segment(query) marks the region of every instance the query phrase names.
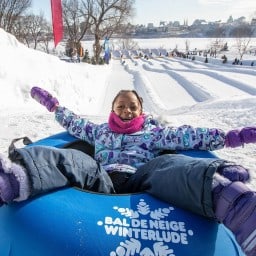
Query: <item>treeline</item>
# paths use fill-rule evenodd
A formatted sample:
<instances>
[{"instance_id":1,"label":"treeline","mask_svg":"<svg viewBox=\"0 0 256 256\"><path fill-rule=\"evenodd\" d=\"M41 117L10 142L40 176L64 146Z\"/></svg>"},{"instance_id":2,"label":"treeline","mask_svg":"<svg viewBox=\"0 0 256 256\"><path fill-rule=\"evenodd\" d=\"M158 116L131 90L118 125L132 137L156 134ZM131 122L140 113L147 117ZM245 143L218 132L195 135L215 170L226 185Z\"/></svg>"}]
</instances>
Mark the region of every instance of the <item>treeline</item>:
<instances>
[{"instance_id":1,"label":"treeline","mask_svg":"<svg viewBox=\"0 0 256 256\"><path fill-rule=\"evenodd\" d=\"M99 1L91 0L62 0L64 31L65 37L70 45L74 48L80 47L81 41L87 33L94 36L94 58L97 64L99 62L102 49L100 41L106 37L110 38L113 33L125 34L130 19L134 13L134 0L103 0ZM49 52L49 42L53 40L52 27L50 22L46 20L43 13L38 15L31 13L31 8L32 0L0 0L0 27L6 31L16 36L17 39L31 48L37 49L39 43L44 46L44 51Z\"/></svg>"}]
</instances>

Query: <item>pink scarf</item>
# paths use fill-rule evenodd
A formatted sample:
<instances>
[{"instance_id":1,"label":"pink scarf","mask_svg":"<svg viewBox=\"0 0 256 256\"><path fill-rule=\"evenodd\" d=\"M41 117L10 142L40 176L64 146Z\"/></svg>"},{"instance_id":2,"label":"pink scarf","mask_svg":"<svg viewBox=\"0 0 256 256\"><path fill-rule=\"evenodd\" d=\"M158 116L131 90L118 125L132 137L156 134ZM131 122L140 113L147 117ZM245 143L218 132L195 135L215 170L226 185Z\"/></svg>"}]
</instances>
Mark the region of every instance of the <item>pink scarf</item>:
<instances>
[{"instance_id":1,"label":"pink scarf","mask_svg":"<svg viewBox=\"0 0 256 256\"><path fill-rule=\"evenodd\" d=\"M122 134L129 134L134 133L141 130L143 126L145 119L145 115L143 114L137 117L136 117L129 121L123 122L119 116L118 116L112 111L110 114L108 122L110 129L114 132Z\"/></svg>"}]
</instances>

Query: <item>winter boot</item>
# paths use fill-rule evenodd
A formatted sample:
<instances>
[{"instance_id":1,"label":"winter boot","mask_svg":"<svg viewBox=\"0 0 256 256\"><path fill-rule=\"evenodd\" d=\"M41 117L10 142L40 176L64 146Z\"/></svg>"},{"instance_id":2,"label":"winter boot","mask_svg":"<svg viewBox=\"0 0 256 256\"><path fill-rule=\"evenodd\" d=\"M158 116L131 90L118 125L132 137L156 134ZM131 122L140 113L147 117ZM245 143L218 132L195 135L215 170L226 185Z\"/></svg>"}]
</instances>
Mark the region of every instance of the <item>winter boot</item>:
<instances>
[{"instance_id":1,"label":"winter boot","mask_svg":"<svg viewBox=\"0 0 256 256\"><path fill-rule=\"evenodd\" d=\"M256 192L251 191L244 183L237 181L239 182L233 182L226 186L219 187L213 190L213 199L214 205L215 215L218 221L224 224L228 229L232 231L235 236L238 243L241 247L244 252L247 256L256 256Z\"/></svg>"},{"instance_id":2,"label":"winter boot","mask_svg":"<svg viewBox=\"0 0 256 256\"><path fill-rule=\"evenodd\" d=\"M8 203L14 200L16 201L20 201L24 200L28 198L30 193L30 187L29 180L24 168L22 166L12 162L6 157L2 155L0 155L0 206L2 202L3 203Z\"/></svg>"},{"instance_id":3,"label":"winter boot","mask_svg":"<svg viewBox=\"0 0 256 256\"><path fill-rule=\"evenodd\" d=\"M19 196L19 184L16 178L13 173L8 173L0 172L0 201L3 203L8 203L12 201Z\"/></svg>"}]
</instances>

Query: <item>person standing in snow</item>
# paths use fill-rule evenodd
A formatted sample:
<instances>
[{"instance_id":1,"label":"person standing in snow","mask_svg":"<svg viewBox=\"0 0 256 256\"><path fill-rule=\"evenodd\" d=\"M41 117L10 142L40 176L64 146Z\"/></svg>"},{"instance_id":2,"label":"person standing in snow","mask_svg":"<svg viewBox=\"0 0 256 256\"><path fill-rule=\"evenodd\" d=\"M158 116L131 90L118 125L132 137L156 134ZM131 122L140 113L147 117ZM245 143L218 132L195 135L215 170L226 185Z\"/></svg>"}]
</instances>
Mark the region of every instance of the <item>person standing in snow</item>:
<instances>
[{"instance_id":1,"label":"person standing in snow","mask_svg":"<svg viewBox=\"0 0 256 256\"><path fill-rule=\"evenodd\" d=\"M30 95L50 111L55 113L56 120L72 135L93 145L95 149L94 158L76 149L61 149L45 146L35 146L16 149L8 157L0 156L0 204L7 204L13 201L22 201L39 194L68 186L77 186L83 189L105 193L123 193L146 192L162 200L205 217L210 218L222 223L233 232L243 251L249 256L256 256L256 192L251 190L245 183L249 180L249 171L243 167L228 161L216 158L199 158L191 157L180 154L161 154L165 150L185 150L189 149L204 150L216 150L226 147L237 147L256 142L256 127L248 127L237 130L232 130L226 133L220 129L212 128L194 128L188 125L177 127L167 127L160 124L149 115L145 115L143 111L143 100L135 90L121 90L115 97L112 104L112 110L109 116L108 123L96 124L85 118L80 117L66 108L59 105L59 101L46 91L38 87L33 87Z\"/></svg>"}]
</instances>

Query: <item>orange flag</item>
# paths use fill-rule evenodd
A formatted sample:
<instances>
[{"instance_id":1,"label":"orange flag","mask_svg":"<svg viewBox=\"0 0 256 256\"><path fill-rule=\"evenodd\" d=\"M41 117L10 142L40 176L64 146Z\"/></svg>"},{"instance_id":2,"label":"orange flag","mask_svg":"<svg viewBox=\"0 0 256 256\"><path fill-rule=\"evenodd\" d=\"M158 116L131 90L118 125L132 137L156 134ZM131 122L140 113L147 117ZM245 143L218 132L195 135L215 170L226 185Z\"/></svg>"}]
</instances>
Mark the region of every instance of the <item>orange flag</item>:
<instances>
[{"instance_id":1,"label":"orange flag","mask_svg":"<svg viewBox=\"0 0 256 256\"><path fill-rule=\"evenodd\" d=\"M55 48L57 45L61 40L63 36L63 28L62 11L62 5L61 0L51 0L52 21L54 40Z\"/></svg>"}]
</instances>

